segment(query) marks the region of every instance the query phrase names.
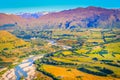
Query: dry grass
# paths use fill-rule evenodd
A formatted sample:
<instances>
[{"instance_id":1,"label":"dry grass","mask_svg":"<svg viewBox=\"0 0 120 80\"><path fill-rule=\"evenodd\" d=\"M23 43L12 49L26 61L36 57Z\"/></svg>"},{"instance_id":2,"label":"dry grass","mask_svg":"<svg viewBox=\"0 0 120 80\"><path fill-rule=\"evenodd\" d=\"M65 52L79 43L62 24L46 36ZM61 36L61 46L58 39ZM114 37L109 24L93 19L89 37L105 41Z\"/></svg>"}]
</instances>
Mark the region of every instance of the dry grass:
<instances>
[{"instance_id":1,"label":"dry grass","mask_svg":"<svg viewBox=\"0 0 120 80\"><path fill-rule=\"evenodd\" d=\"M37 78L33 79L36 80L42 80L40 79L45 80L53 80L53 79L47 76L40 72L36 72L36 74L35 74Z\"/></svg>"},{"instance_id":2,"label":"dry grass","mask_svg":"<svg viewBox=\"0 0 120 80\"><path fill-rule=\"evenodd\" d=\"M107 50L108 50L109 53L116 52L116 53L120 53L120 42L115 42L117 43L110 43L105 45Z\"/></svg>"},{"instance_id":3,"label":"dry grass","mask_svg":"<svg viewBox=\"0 0 120 80\"><path fill-rule=\"evenodd\" d=\"M78 49L80 50L75 51L80 54L85 53L87 53L89 51L85 49Z\"/></svg>"},{"instance_id":4,"label":"dry grass","mask_svg":"<svg viewBox=\"0 0 120 80\"><path fill-rule=\"evenodd\" d=\"M102 43L105 42L101 39L88 39L87 42L95 42Z\"/></svg>"},{"instance_id":5,"label":"dry grass","mask_svg":"<svg viewBox=\"0 0 120 80\"><path fill-rule=\"evenodd\" d=\"M91 52L89 53L98 53L103 49L99 46L94 46L96 47L93 47Z\"/></svg>"},{"instance_id":6,"label":"dry grass","mask_svg":"<svg viewBox=\"0 0 120 80\"><path fill-rule=\"evenodd\" d=\"M69 60L71 59L66 58L62 58L52 57L52 59L58 62L71 63L78 63L74 61Z\"/></svg>"},{"instance_id":7,"label":"dry grass","mask_svg":"<svg viewBox=\"0 0 120 80\"><path fill-rule=\"evenodd\" d=\"M0 33L0 50L8 49L6 50L15 48L20 47L25 47L26 46L27 47L31 45L29 43L24 41L24 40L18 38L10 33L6 31L1 30Z\"/></svg>"},{"instance_id":8,"label":"dry grass","mask_svg":"<svg viewBox=\"0 0 120 80\"><path fill-rule=\"evenodd\" d=\"M0 59L1 57L2 61L7 62L14 62L18 60L18 58L16 57L7 58L4 56L0 56Z\"/></svg>"},{"instance_id":9,"label":"dry grass","mask_svg":"<svg viewBox=\"0 0 120 80\"><path fill-rule=\"evenodd\" d=\"M70 51L63 51L62 54L65 55L71 55L73 53Z\"/></svg>"},{"instance_id":10,"label":"dry grass","mask_svg":"<svg viewBox=\"0 0 120 80\"><path fill-rule=\"evenodd\" d=\"M44 64L42 67L45 71L50 73L56 77L61 77L61 80L120 80L115 78L109 77L105 77L97 76L89 74L76 70L77 69L67 68L61 67L49 65Z\"/></svg>"}]
</instances>

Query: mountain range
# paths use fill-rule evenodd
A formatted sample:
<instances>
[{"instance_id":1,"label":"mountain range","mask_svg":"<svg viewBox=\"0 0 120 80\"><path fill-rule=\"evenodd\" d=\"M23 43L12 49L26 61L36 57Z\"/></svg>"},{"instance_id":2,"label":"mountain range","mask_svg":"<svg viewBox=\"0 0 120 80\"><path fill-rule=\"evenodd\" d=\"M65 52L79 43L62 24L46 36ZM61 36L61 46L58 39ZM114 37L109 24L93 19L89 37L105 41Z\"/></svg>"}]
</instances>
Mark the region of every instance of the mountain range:
<instances>
[{"instance_id":1,"label":"mountain range","mask_svg":"<svg viewBox=\"0 0 120 80\"><path fill-rule=\"evenodd\" d=\"M90 7L82 8L81 7L79 8L67 10L62 11L58 12L49 13L44 15L40 13L31 14L29 13L25 13L21 15L9 14L0 13L0 28L3 29L6 27L8 28L9 27L14 27L29 28L27 27L31 28L48 29L54 29L52 28L56 29L60 28L61 29L66 29L83 28L114 28L112 27L120 28L120 9L107 9L99 7L95 7L91 6Z\"/></svg>"},{"instance_id":2,"label":"mountain range","mask_svg":"<svg viewBox=\"0 0 120 80\"><path fill-rule=\"evenodd\" d=\"M37 19L44 15L49 14L49 12L38 12L36 13L18 13L17 15L23 18L24 18L28 19L33 18Z\"/></svg>"}]
</instances>

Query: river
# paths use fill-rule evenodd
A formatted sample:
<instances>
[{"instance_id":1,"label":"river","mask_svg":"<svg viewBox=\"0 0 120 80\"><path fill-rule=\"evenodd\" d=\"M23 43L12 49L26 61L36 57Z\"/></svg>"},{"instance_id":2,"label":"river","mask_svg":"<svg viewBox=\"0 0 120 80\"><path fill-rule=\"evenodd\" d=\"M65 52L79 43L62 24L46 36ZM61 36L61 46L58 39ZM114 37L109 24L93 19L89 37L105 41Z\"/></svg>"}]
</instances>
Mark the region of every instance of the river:
<instances>
[{"instance_id":1,"label":"river","mask_svg":"<svg viewBox=\"0 0 120 80\"><path fill-rule=\"evenodd\" d=\"M34 61L43 57L45 55L43 54L39 54L41 55L31 56L29 58L25 59L18 65L13 69L8 70L5 74L3 74L2 78L0 80L20 80L21 77L23 77L28 80L34 79L35 78L35 74L36 68L33 63L34 63ZM73 47L62 45L58 45L56 41L54 40L46 40L50 43L49 44L57 46L60 46L64 49L70 49Z\"/></svg>"},{"instance_id":2,"label":"river","mask_svg":"<svg viewBox=\"0 0 120 80\"><path fill-rule=\"evenodd\" d=\"M43 57L45 55L41 54L40 55L34 56L28 58L23 60L22 62L13 69L8 70L2 77L0 80L20 80L21 77L23 77L28 80L30 80L34 78L35 77L35 73L36 69L33 63L34 63L34 61Z\"/></svg>"}]
</instances>

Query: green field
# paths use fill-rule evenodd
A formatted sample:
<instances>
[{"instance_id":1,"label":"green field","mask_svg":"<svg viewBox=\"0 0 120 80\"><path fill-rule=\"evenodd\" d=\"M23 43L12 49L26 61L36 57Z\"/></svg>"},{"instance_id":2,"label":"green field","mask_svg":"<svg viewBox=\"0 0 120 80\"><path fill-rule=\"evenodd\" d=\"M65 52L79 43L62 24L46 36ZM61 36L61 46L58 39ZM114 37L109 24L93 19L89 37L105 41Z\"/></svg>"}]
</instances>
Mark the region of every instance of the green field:
<instances>
[{"instance_id":1,"label":"green field","mask_svg":"<svg viewBox=\"0 0 120 80\"><path fill-rule=\"evenodd\" d=\"M85 78L87 78L92 75L92 79L90 80L119 80L120 78L120 38L116 36L119 36L119 32L116 32L116 30L112 30L94 29L89 29L82 31L67 31L67 32L63 30L62 31L58 30L52 33L55 34L51 37L59 39L58 43L61 44L68 45L68 43L69 42L69 45L70 46L72 46L72 49L66 50L62 50L49 54L48 54L41 60L36 61L36 63L38 66L38 70L41 71L47 75L52 77L54 79L55 78L62 80L67 80L67 78L69 78L69 80L75 79L74 80L89 80ZM73 69L75 69L82 73L87 74L83 77L82 78L80 74L79 77L81 79L77 79L75 78L79 76L78 75L72 75L72 68ZM70 74L66 72L65 71L64 69L69 69L70 67ZM71 38L67 39L68 37L69 35L73 35L72 38L70 37ZM76 43L73 44L72 41L75 41L76 39ZM71 75L72 76L66 77L68 76L67 74ZM61 72L58 71L60 68ZM70 44L69 40L70 41L71 40L71 44ZM66 74L63 74L63 72L66 73ZM65 34L67 35L62 35ZM86 34L87 33L89 34ZM66 40L66 43L65 41ZM63 71L62 70L63 68ZM77 71L76 72L77 74Z\"/></svg>"}]
</instances>

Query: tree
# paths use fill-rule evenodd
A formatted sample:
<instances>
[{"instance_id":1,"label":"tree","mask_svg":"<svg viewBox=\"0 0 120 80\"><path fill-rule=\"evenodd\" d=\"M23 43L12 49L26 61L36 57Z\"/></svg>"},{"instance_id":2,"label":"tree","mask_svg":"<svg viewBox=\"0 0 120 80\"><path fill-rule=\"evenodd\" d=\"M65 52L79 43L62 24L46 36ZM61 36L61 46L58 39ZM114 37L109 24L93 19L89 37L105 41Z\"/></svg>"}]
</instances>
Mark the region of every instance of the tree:
<instances>
[{"instance_id":1,"label":"tree","mask_svg":"<svg viewBox=\"0 0 120 80\"><path fill-rule=\"evenodd\" d=\"M79 45L82 46L84 44L84 40L80 37L78 37L77 40Z\"/></svg>"}]
</instances>

